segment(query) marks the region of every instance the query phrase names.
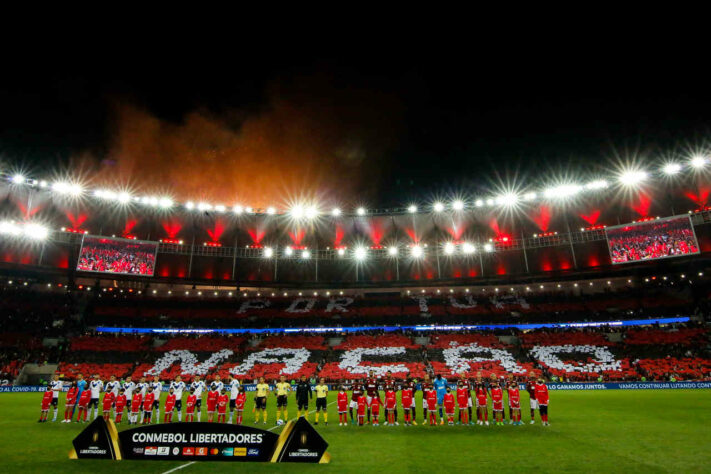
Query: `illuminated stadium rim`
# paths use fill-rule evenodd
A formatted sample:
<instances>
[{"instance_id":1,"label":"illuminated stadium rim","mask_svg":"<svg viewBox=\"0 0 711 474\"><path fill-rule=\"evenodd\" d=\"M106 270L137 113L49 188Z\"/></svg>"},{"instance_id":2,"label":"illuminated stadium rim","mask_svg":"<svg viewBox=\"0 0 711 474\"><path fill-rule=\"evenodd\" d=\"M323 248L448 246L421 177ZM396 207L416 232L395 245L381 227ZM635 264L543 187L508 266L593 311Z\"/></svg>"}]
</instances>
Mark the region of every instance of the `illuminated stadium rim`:
<instances>
[{"instance_id":1,"label":"illuminated stadium rim","mask_svg":"<svg viewBox=\"0 0 711 474\"><path fill-rule=\"evenodd\" d=\"M420 331L450 331L511 329L528 330L550 328L580 328L610 326L620 327L627 326L642 326L646 325L684 323L690 321L690 317L673 317L669 318L660 318L629 320L585 322L550 323L510 324L459 325L426 325L404 326L376 326L342 327L296 328L237 329L205 329L151 328L110 327L100 326L96 327L96 331L102 333L129 334L263 334L280 333L287 334L310 333L344 333L368 331L378 331L391 332L405 330Z\"/></svg>"},{"instance_id":2,"label":"illuminated stadium rim","mask_svg":"<svg viewBox=\"0 0 711 474\"><path fill-rule=\"evenodd\" d=\"M542 200L550 202L561 201L589 192L608 189L615 185L633 187L655 178L667 178L682 173L685 169L696 170L704 168L710 161L707 157L699 155L691 158L684 165L680 162L666 163L655 173L649 172L637 167L631 167L622 171L608 179L600 178L591 180L584 184L568 181L555 183L546 189L537 191L531 190L516 192L509 191L498 195L477 198L472 200L454 199L448 204L437 200L424 209L413 203L405 207L370 209L359 207L348 213L336 207L329 210L319 209L319 203L297 203L290 209L278 209L272 206L265 208L254 208L239 203L232 206L204 202L186 201L179 205L187 211L192 211L241 214L266 216L285 215L299 219L311 219L319 216L344 217L361 217L376 215L428 214L432 212L461 212L498 206L504 208ZM125 191L119 191L102 188L86 189L79 183L68 180L49 181L42 179L29 178L19 173L10 173L3 171L0 175L0 179L17 186L24 185L43 190L51 191L61 195L77 197L87 194L105 202L117 202L121 204L140 204L150 208L169 210L175 208L178 204L171 197L151 195L145 196L135 196Z\"/></svg>"}]
</instances>

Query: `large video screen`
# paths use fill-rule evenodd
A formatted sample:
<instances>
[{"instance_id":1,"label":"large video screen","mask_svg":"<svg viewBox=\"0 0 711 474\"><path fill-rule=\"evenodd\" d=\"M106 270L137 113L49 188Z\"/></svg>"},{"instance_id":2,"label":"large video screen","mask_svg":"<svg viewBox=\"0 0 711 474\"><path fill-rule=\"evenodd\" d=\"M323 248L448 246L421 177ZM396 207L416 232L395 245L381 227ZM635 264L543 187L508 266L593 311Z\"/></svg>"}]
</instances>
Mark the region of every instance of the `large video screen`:
<instances>
[{"instance_id":1,"label":"large video screen","mask_svg":"<svg viewBox=\"0 0 711 474\"><path fill-rule=\"evenodd\" d=\"M154 242L86 235L83 240L77 266L78 271L136 275L145 276L154 276L155 264L158 243Z\"/></svg>"},{"instance_id":2,"label":"large video screen","mask_svg":"<svg viewBox=\"0 0 711 474\"><path fill-rule=\"evenodd\" d=\"M699 253L699 246L689 216L677 216L668 218L617 226L607 228L606 232L611 259L613 264L618 264L689 255Z\"/></svg>"}]
</instances>

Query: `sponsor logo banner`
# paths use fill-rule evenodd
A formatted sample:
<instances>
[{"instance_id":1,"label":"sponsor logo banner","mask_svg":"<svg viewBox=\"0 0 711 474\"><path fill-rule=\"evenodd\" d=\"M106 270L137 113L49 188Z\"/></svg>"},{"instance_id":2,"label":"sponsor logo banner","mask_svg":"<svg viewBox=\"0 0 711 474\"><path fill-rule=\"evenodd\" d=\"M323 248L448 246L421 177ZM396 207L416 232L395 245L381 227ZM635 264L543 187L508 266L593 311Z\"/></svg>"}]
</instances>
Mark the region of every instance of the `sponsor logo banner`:
<instances>
[{"instance_id":1,"label":"sponsor logo banner","mask_svg":"<svg viewBox=\"0 0 711 474\"><path fill-rule=\"evenodd\" d=\"M249 426L200 422L189 423L185 422L142 426L118 432L111 420L106 421L100 416L73 440L74 448L70 458L92 458L146 460L195 460L269 462L326 462L331 458L325 452L328 444L304 418L286 424L280 435Z\"/></svg>"},{"instance_id":2,"label":"sponsor logo banner","mask_svg":"<svg viewBox=\"0 0 711 474\"><path fill-rule=\"evenodd\" d=\"M681 382L617 382L595 383L551 383L547 384L549 390L590 390L629 389L633 390L648 389L711 389L711 381L701 381L697 382L689 381L683 381Z\"/></svg>"}]
</instances>

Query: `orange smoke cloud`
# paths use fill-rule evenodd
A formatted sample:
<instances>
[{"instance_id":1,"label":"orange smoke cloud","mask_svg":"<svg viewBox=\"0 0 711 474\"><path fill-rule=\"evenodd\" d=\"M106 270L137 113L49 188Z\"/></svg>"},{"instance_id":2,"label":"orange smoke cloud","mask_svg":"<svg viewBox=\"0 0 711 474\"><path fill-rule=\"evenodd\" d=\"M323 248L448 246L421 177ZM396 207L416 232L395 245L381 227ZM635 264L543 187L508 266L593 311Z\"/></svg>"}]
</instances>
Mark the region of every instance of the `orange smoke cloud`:
<instances>
[{"instance_id":1,"label":"orange smoke cloud","mask_svg":"<svg viewBox=\"0 0 711 474\"><path fill-rule=\"evenodd\" d=\"M142 192L169 192L177 199L206 200L227 205L238 203L264 208L270 205L284 206L291 200L303 197L345 203L369 197L377 190L378 180L388 163L382 158L398 141L400 117L398 103L385 95L370 91L340 92L321 80L286 88L279 86L271 89L271 100L258 112L240 119L241 110L218 114L199 109L189 113L178 123L163 120L136 106L122 104L115 106L111 143L102 163L98 181L106 184L120 182L140 188Z\"/></svg>"}]
</instances>

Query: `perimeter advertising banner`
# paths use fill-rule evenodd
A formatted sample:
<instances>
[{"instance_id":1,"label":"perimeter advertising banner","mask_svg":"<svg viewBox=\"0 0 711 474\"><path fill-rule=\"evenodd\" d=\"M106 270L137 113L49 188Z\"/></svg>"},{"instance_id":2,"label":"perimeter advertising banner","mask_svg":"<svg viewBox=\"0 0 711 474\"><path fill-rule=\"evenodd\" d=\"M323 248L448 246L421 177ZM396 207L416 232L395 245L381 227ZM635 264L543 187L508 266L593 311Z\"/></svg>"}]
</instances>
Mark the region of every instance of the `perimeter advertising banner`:
<instances>
[{"instance_id":1,"label":"perimeter advertising banner","mask_svg":"<svg viewBox=\"0 0 711 474\"><path fill-rule=\"evenodd\" d=\"M69 455L70 459L159 460L247 462L295 462L328 463L331 459L326 450L328 444L303 417L287 423L280 435L249 426L218 423L186 422L146 425L118 432L113 422L100 416L73 440L73 448Z\"/></svg>"}]
</instances>

